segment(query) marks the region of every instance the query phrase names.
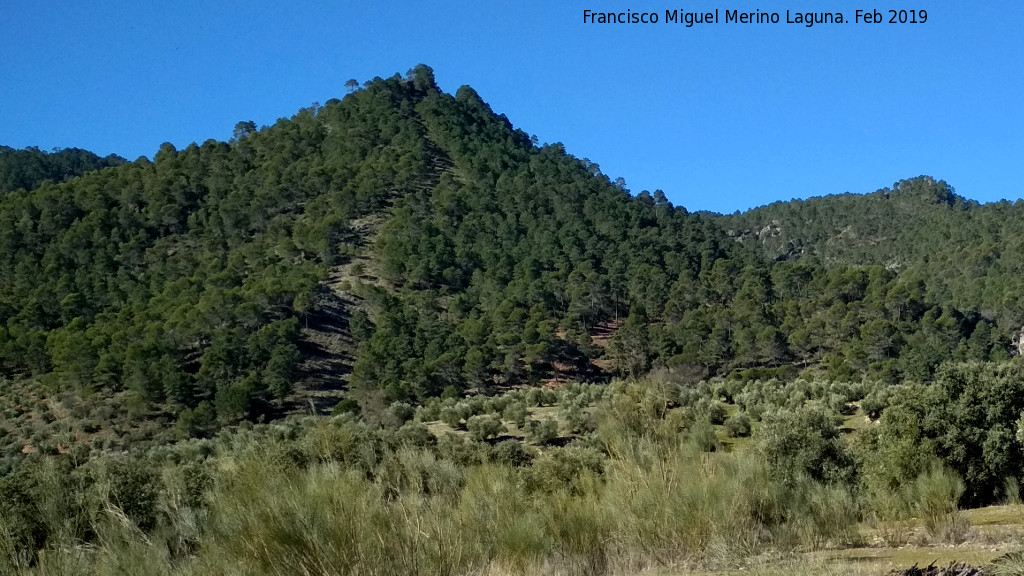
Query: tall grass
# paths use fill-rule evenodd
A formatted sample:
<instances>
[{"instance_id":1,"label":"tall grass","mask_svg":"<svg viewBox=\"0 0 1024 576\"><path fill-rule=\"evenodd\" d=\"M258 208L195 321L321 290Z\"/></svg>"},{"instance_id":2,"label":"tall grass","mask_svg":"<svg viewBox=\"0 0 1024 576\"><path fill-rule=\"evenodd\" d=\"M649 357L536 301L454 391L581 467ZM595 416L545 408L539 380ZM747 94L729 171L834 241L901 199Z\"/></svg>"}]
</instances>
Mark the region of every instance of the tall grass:
<instances>
[{"instance_id":1,"label":"tall grass","mask_svg":"<svg viewBox=\"0 0 1024 576\"><path fill-rule=\"evenodd\" d=\"M205 558L208 569L215 571L226 564L243 567L242 573L283 575L288 574L320 575L343 574L420 574L430 558L425 541L428 529L444 529L428 524L438 515L431 515L428 504L412 496L387 498L385 489L356 472L329 465L301 473L283 474L259 460L244 463L215 494ZM442 559L440 554L433 554L435 563Z\"/></svg>"},{"instance_id":2,"label":"tall grass","mask_svg":"<svg viewBox=\"0 0 1024 576\"><path fill-rule=\"evenodd\" d=\"M868 511L882 517L886 508L873 502L861 507L846 483L826 484L801 474L779 474L756 451L724 452L706 437L716 431L684 408L671 408L672 388L618 385L592 411L595 433L566 447L546 447L515 463L496 457L499 451L485 443L453 437L432 443L417 436L372 429L350 418L298 421L236 432L220 442L215 458L136 462L96 460L82 477L80 490L58 490L70 477L57 468L41 468L35 486L53 492L21 511L0 506L0 571L13 574L66 574L247 575L360 576L514 574L550 574L588 576L741 564L745 559L770 551L800 551L858 542L857 524ZM892 517L901 521L918 514L940 535L954 512L958 480L940 469L897 497ZM45 546L19 544L15 532L29 534L18 521L45 528ZM148 508L128 498L129 493L145 497Z\"/></svg>"},{"instance_id":3,"label":"tall grass","mask_svg":"<svg viewBox=\"0 0 1024 576\"><path fill-rule=\"evenodd\" d=\"M750 455L710 454L685 441L681 430L672 440L674 451L664 446L664 438L630 435L617 444L628 459L613 459L601 474L581 464L573 483L561 484L537 481L533 476L551 468L557 476L565 471L539 462L536 468L519 469L490 463L457 470L424 449L404 448L385 456L374 478L332 462L297 470L284 469L265 457L237 461L213 492L210 517L198 560L201 572L259 574L354 575L474 574L494 567L511 574L551 573L594 576L653 566L680 566L709 561L730 561L772 547L815 547L847 537L857 518L850 494L842 488L821 486L809 480L797 486L776 482L766 463Z\"/></svg>"},{"instance_id":4,"label":"tall grass","mask_svg":"<svg viewBox=\"0 0 1024 576\"><path fill-rule=\"evenodd\" d=\"M1017 478L1009 475L1004 482L1003 495L1003 503L1009 505L1017 505L1021 504L1020 484Z\"/></svg>"},{"instance_id":5,"label":"tall grass","mask_svg":"<svg viewBox=\"0 0 1024 576\"><path fill-rule=\"evenodd\" d=\"M959 511L957 504L964 491L964 484L958 475L943 466L936 464L917 478L914 484L910 487L919 517L927 532L931 537L945 542L958 543L965 539L970 525Z\"/></svg>"}]
</instances>

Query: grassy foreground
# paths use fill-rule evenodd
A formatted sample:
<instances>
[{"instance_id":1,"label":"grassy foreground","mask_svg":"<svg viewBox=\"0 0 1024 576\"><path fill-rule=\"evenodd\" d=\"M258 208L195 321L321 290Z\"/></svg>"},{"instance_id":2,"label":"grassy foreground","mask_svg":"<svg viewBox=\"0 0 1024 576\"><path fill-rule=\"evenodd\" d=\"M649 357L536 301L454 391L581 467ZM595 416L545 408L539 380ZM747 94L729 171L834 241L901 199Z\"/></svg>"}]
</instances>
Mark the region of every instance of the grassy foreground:
<instances>
[{"instance_id":1,"label":"grassy foreground","mask_svg":"<svg viewBox=\"0 0 1024 576\"><path fill-rule=\"evenodd\" d=\"M1019 504L960 512L956 505L964 484L947 470L935 468L893 491L857 480L855 464L844 451L858 431L840 435L841 418L829 419L815 398L834 398L841 386L795 384L810 397L784 395L796 412L767 407L763 420L743 422L735 407L710 403L705 395L649 379L607 386L570 386L556 393L519 391L410 409L396 404L377 427L344 413L331 418L298 418L268 425L238 427L206 440L192 440L134 455L97 454L81 462L69 457L30 458L0 482L0 573L21 575L395 575L495 575L557 574L571 576L717 574L883 574L894 568L952 560L983 564L1018 547L1024 534L1024 509Z\"/></svg>"}]
</instances>

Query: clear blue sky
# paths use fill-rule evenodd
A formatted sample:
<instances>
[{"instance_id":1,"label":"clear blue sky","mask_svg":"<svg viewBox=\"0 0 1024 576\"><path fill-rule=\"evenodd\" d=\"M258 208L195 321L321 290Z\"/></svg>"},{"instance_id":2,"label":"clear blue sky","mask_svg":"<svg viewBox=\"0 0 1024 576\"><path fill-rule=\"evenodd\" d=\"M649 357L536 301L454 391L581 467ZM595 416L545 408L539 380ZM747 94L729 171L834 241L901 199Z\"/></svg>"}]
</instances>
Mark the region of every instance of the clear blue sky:
<instances>
[{"instance_id":1,"label":"clear blue sky","mask_svg":"<svg viewBox=\"0 0 1024 576\"><path fill-rule=\"evenodd\" d=\"M1021 197L1018 175L1024 158L1024 6L1015 2L918 2L930 15L924 25L724 25L687 28L677 25L584 25L583 10L657 10L730 8L781 12L825 6L852 18L855 8L871 8L871 2L628 2L623 0L498 2L206 1L180 0L175 2L6 0L0 1L0 145L81 148L133 158L152 155L165 140L180 147L210 138L227 139L240 119L267 125L306 106L345 95L344 82L402 73L421 62L433 67L438 82L448 93L467 83L520 128L546 142L562 142L571 153L597 162L609 177L624 177L631 191L663 189L671 201L690 209L732 212L782 199L845 192L869 192L903 178L926 174L947 180L962 195L982 201ZM915 7L903 2L875 2L877 10Z\"/></svg>"}]
</instances>

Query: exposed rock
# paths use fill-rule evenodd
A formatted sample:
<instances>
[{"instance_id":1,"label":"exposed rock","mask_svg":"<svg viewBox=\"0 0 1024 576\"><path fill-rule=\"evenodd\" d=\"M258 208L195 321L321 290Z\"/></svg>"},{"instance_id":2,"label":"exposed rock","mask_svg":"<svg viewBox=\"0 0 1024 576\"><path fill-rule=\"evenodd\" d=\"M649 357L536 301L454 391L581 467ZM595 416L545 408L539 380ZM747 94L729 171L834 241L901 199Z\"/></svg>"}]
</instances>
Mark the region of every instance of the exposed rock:
<instances>
[{"instance_id":1,"label":"exposed rock","mask_svg":"<svg viewBox=\"0 0 1024 576\"><path fill-rule=\"evenodd\" d=\"M1016 355L1024 355L1024 326L1021 329L1013 333L1011 337L1011 343L1015 349Z\"/></svg>"}]
</instances>

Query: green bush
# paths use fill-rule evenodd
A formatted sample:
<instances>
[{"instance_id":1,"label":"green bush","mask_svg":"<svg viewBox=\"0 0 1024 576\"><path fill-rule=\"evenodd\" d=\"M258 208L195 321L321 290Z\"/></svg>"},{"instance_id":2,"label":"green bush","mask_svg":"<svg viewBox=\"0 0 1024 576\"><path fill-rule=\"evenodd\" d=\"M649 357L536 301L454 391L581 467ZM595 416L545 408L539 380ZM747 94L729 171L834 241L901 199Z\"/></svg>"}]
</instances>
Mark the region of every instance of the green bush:
<instances>
[{"instance_id":1,"label":"green bush","mask_svg":"<svg viewBox=\"0 0 1024 576\"><path fill-rule=\"evenodd\" d=\"M211 403L207 401L203 401L193 409L186 409L181 412L175 427L178 439L197 438L204 438L209 437L217 430L217 421L216 412Z\"/></svg>"},{"instance_id":2,"label":"green bush","mask_svg":"<svg viewBox=\"0 0 1024 576\"><path fill-rule=\"evenodd\" d=\"M1011 476L1004 481L1003 498L1003 503L1009 505L1017 505L1021 504L1020 485L1018 479Z\"/></svg>"},{"instance_id":3,"label":"green bush","mask_svg":"<svg viewBox=\"0 0 1024 576\"><path fill-rule=\"evenodd\" d=\"M502 414L504 419L514 424L521 429L525 426L528 413L527 407L525 403L519 400L515 400L510 402L506 405Z\"/></svg>"},{"instance_id":4,"label":"green bush","mask_svg":"<svg viewBox=\"0 0 1024 576\"><path fill-rule=\"evenodd\" d=\"M870 392L861 402L861 408L867 416L873 420L876 420L880 418L884 410L888 407L891 393L888 388L879 388Z\"/></svg>"},{"instance_id":5,"label":"green bush","mask_svg":"<svg viewBox=\"0 0 1024 576\"><path fill-rule=\"evenodd\" d=\"M437 439L424 424L416 422L408 422L396 431L394 435L396 443L400 446L405 446L421 448L429 448L436 445Z\"/></svg>"},{"instance_id":6,"label":"green bush","mask_svg":"<svg viewBox=\"0 0 1024 576\"><path fill-rule=\"evenodd\" d=\"M439 420L442 406L440 401L436 398L430 398L416 409L415 419L419 422L429 422Z\"/></svg>"},{"instance_id":7,"label":"green bush","mask_svg":"<svg viewBox=\"0 0 1024 576\"><path fill-rule=\"evenodd\" d=\"M527 420L525 428L526 430L526 439L531 443L540 446L546 445L558 437L558 424L554 419L548 418L542 421L531 419Z\"/></svg>"},{"instance_id":8,"label":"green bush","mask_svg":"<svg viewBox=\"0 0 1024 576\"><path fill-rule=\"evenodd\" d=\"M575 446L548 449L534 460L527 474L528 485L533 491L550 492L562 489L567 489L576 493L582 493L591 479L603 473L605 461L601 453L594 449Z\"/></svg>"},{"instance_id":9,"label":"green bush","mask_svg":"<svg viewBox=\"0 0 1024 576\"><path fill-rule=\"evenodd\" d=\"M918 477L912 487L917 514L929 535L940 540L956 544L963 541L966 537L967 524L965 519L958 513L958 503L964 492L964 484L956 473L939 465L933 465L929 470Z\"/></svg>"},{"instance_id":10,"label":"green bush","mask_svg":"<svg viewBox=\"0 0 1024 576\"><path fill-rule=\"evenodd\" d=\"M42 514L33 495L34 483L27 474L23 473L0 478L0 556L0 567L6 566L15 574L35 563L37 552L45 545L48 533Z\"/></svg>"},{"instance_id":11,"label":"green bush","mask_svg":"<svg viewBox=\"0 0 1024 576\"><path fill-rule=\"evenodd\" d=\"M490 451L490 460L495 463L517 468L528 466L533 462L535 455L518 441L512 440L508 440L497 443Z\"/></svg>"},{"instance_id":12,"label":"green bush","mask_svg":"<svg viewBox=\"0 0 1024 576\"><path fill-rule=\"evenodd\" d=\"M352 398L344 398L337 403L332 410L332 415L339 416L343 414L349 414L358 415L360 412L360 407L358 402Z\"/></svg>"},{"instance_id":13,"label":"green bush","mask_svg":"<svg viewBox=\"0 0 1024 576\"><path fill-rule=\"evenodd\" d=\"M578 396L564 401L560 407L560 412L566 424L567 429L572 433L579 434L593 431L594 426L587 409L589 402L585 396Z\"/></svg>"},{"instance_id":14,"label":"green bush","mask_svg":"<svg viewBox=\"0 0 1024 576\"><path fill-rule=\"evenodd\" d=\"M495 437L507 431L499 415L495 414L484 414L470 417L467 422L466 427L473 439L480 441Z\"/></svg>"},{"instance_id":15,"label":"green bush","mask_svg":"<svg viewBox=\"0 0 1024 576\"><path fill-rule=\"evenodd\" d=\"M402 426L407 422L413 419L415 412L414 407L410 404L403 402L395 402L390 405L385 412L381 423L387 428L396 430Z\"/></svg>"},{"instance_id":16,"label":"green bush","mask_svg":"<svg viewBox=\"0 0 1024 576\"><path fill-rule=\"evenodd\" d=\"M727 415L727 408L721 403L716 401L711 403L708 407L707 412L707 418L709 423L713 425L722 425L726 421Z\"/></svg>"},{"instance_id":17,"label":"green bush","mask_svg":"<svg viewBox=\"0 0 1024 576\"><path fill-rule=\"evenodd\" d=\"M964 504L974 506L995 502L1000 498L1006 478L1024 476L1024 447L1015 438L1017 422L1024 409L1024 365L1017 362L996 363L945 364L936 371L934 383L927 385L900 386L894 393L880 420L878 450L865 464L879 475L887 478L890 485L905 485L927 470L932 458L937 457L963 479L965 485Z\"/></svg>"},{"instance_id":18,"label":"green bush","mask_svg":"<svg viewBox=\"0 0 1024 576\"><path fill-rule=\"evenodd\" d=\"M377 437L362 423L354 420L349 416L335 417L328 421L318 421L307 430L299 443L305 453L309 454L312 459L319 462L339 462L351 468L369 473L376 465L379 458L380 444Z\"/></svg>"},{"instance_id":19,"label":"green bush","mask_svg":"<svg viewBox=\"0 0 1024 576\"><path fill-rule=\"evenodd\" d=\"M454 433L446 433L438 439L437 450L439 457L452 462L459 466L465 467L479 464L485 460L489 448L484 444L477 442Z\"/></svg>"},{"instance_id":20,"label":"green bush","mask_svg":"<svg viewBox=\"0 0 1024 576\"><path fill-rule=\"evenodd\" d=\"M827 400L827 404L830 410L838 414L845 416L850 416L856 412L856 406L850 403L844 395L838 394L829 394Z\"/></svg>"},{"instance_id":21,"label":"green bush","mask_svg":"<svg viewBox=\"0 0 1024 576\"><path fill-rule=\"evenodd\" d=\"M544 531L555 552L554 558L557 564L561 564L565 573L580 576L602 576L609 571L610 537L613 520L598 500L591 498L575 498L563 493L554 493L547 498L542 507L545 524Z\"/></svg>"},{"instance_id":22,"label":"green bush","mask_svg":"<svg viewBox=\"0 0 1024 576\"><path fill-rule=\"evenodd\" d=\"M732 438L746 437L751 434L751 426L750 419L746 416L748 415L740 413L727 419L724 424L726 435Z\"/></svg>"},{"instance_id":23,"label":"green bush","mask_svg":"<svg viewBox=\"0 0 1024 576\"><path fill-rule=\"evenodd\" d=\"M108 501L119 508L125 516L143 531L148 531L155 528L157 517L158 480L150 463L131 457L106 459L103 471L103 483Z\"/></svg>"},{"instance_id":24,"label":"green bush","mask_svg":"<svg viewBox=\"0 0 1024 576\"><path fill-rule=\"evenodd\" d=\"M755 437L758 449L779 473L792 479L799 474L805 474L817 480L829 483L841 482L851 480L855 471L853 458L840 437L836 416L819 406L807 405L793 411L783 410L766 415Z\"/></svg>"},{"instance_id":25,"label":"green bush","mask_svg":"<svg viewBox=\"0 0 1024 576\"><path fill-rule=\"evenodd\" d=\"M453 429L457 430L463 428L463 415L461 410L454 406L446 406L441 408L439 414L439 419Z\"/></svg>"},{"instance_id":26,"label":"green bush","mask_svg":"<svg viewBox=\"0 0 1024 576\"><path fill-rule=\"evenodd\" d=\"M702 452L713 452L719 449L720 445L717 434L709 423L705 422L697 422L690 427L687 437L690 443L697 447Z\"/></svg>"}]
</instances>

